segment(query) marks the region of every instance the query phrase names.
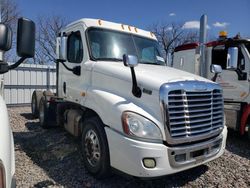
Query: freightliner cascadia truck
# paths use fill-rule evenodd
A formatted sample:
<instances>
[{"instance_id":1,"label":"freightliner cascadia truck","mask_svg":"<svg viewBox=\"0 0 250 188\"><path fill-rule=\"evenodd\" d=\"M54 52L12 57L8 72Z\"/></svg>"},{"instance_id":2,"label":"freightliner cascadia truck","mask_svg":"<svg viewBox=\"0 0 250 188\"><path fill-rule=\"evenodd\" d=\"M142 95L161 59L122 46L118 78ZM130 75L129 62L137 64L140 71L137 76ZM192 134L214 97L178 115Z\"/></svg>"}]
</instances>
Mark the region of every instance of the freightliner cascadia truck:
<instances>
[{"instance_id":1,"label":"freightliner cascadia truck","mask_svg":"<svg viewBox=\"0 0 250 188\"><path fill-rule=\"evenodd\" d=\"M207 79L166 66L156 38L154 34L131 26L95 19L81 19L66 26L59 34L57 41L57 75L56 94L49 91L33 91L31 108L33 115L39 117L41 126L45 128L56 126L61 126L74 136L81 138L81 146L84 164L87 170L97 178L102 178L108 175L112 168L116 169L130 175L138 177L157 177L182 171L208 162L221 156L225 149L227 130L225 126L222 89L219 85Z\"/></svg>"},{"instance_id":2,"label":"freightliner cascadia truck","mask_svg":"<svg viewBox=\"0 0 250 188\"><path fill-rule=\"evenodd\" d=\"M4 53L9 50L10 50L12 42L12 32L10 28L6 25L0 22L0 122L1 120L0 127L0 187L3 188L15 187L15 167L14 144L13 135L9 123L9 119L7 109L5 102L3 98L4 93L4 89L3 74L10 70L15 68L21 64L26 58L34 57L35 37L35 24L30 20L23 18L18 19L17 40L17 53L20 58L16 63L10 65L5 61L4 57Z\"/></svg>"}]
</instances>

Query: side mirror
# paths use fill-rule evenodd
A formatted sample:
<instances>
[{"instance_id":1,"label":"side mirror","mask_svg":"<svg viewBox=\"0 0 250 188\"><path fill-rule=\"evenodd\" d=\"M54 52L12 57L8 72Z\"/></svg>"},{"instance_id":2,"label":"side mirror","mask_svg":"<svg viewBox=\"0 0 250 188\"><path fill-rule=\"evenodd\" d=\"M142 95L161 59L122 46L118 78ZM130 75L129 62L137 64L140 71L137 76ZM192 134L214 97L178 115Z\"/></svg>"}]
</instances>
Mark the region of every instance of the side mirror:
<instances>
[{"instance_id":1,"label":"side mirror","mask_svg":"<svg viewBox=\"0 0 250 188\"><path fill-rule=\"evenodd\" d=\"M235 70L237 69L238 59L238 48L236 47L230 47L229 49L228 47L227 62L227 69L230 70Z\"/></svg>"},{"instance_id":2,"label":"side mirror","mask_svg":"<svg viewBox=\"0 0 250 188\"><path fill-rule=\"evenodd\" d=\"M28 19L24 18L19 18L18 20L17 39L17 53L19 57L23 57L28 58L34 57L35 47L35 23L32 21Z\"/></svg>"},{"instance_id":3,"label":"side mirror","mask_svg":"<svg viewBox=\"0 0 250 188\"><path fill-rule=\"evenodd\" d=\"M10 28L4 24L2 23L0 23L0 50L3 51L7 51L11 48L12 44L12 32Z\"/></svg>"},{"instance_id":4,"label":"side mirror","mask_svg":"<svg viewBox=\"0 0 250 188\"><path fill-rule=\"evenodd\" d=\"M63 37L57 37L57 43L56 47L57 61L60 62L65 62L67 59L67 37L65 36L61 36Z\"/></svg>"},{"instance_id":5,"label":"side mirror","mask_svg":"<svg viewBox=\"0 0 250 188\"><path fill-rule=\"evenodd\" d=\"M132 55L128 55L124 54L123 56L123 60L124 66L132 67L136 67L138 64L138 58L136 56Z\"/></svg>"},{"instance_id":6,"label":"side mirror","mask_svg":"<svg viewBox=\"0 0 250 188\"><path fill-rule=\"evenodd\" d=\"M216 74L217 72L217 74L222 72L222 67L219 65L213 64L210 66L210 70L211 72Z\"/></svg>"}]
</instances>

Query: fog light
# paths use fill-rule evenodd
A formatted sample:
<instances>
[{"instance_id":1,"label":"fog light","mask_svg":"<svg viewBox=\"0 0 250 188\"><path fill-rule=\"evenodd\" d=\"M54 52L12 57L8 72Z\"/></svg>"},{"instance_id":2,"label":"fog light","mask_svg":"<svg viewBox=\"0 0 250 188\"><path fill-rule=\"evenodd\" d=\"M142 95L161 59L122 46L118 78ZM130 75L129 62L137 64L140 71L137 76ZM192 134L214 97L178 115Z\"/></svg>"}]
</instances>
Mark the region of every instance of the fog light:
<instances>
[{"instance_id":1,"label":"fog light","mask_svg":"<svg viewBox=\"0 0 250 188\"><path fill-rule=\"evenodd\" d=\"M175 161L178 162L182 162L186 161L186 154L178 154L180 155L175 155Z\"/></svg>"},{"instance_id":2,"label":"fog light","mask_svg":"<svg viewBox=\"0 0 250 188\"><path fill-rule=\"evenodd\" d=\"M156 162L155 159L151 158L144 158L143 161L144 166L147 168L154 168L156 166Z\"/></svg>"}]
</instances>

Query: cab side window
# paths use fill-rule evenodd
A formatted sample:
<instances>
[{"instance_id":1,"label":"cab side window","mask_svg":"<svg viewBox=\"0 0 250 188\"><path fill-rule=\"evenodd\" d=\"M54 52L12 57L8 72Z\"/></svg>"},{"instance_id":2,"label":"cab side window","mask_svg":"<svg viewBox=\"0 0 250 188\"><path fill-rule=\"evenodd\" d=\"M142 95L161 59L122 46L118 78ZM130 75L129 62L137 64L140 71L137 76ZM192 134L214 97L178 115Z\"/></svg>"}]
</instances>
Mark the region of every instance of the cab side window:
<instances>
[{"instance_id":1,"label":"cab side window","mask_svg":"<svg viewBox=\"0 0 250 188\"><path fill-rule=\"evenodd\" d=\"M69 62L74 63L81 63L83 58L83 46L81 36L79 31L71 33L68 37L67 46L67 57Z\"/></svg>"}]
</instances>

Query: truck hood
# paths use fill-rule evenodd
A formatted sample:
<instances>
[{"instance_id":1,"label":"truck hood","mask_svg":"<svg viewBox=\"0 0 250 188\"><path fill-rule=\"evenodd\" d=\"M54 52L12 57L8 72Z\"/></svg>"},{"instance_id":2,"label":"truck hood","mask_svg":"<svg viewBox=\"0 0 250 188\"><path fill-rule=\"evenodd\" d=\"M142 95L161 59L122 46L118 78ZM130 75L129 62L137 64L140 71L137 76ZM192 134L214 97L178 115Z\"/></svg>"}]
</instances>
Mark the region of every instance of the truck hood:
<instances>
[{"instance_id":1,"label":"truck hood","mask_svg":"<svg viewBox=\"0 0 250 188\"><path fill-rule=\"evenodd\" d=\"M146 87L155 90L159 90L160 86L165 83L180 81L187 81L191 80L193 81L195 80L200 81L211 82L211 81L202 77L186 72L173 68L165 66L155 65L144 64L140 64L136 67L135 68L135 72L139 86ZM107 62L101 61L103 62L98 62L95 64L94 71L104 74L105 74L114 78L121 79L132 83L131 78L131 74L130 69L129 67L125 67L121 62Z\"/></svg>"}]
</instances>

